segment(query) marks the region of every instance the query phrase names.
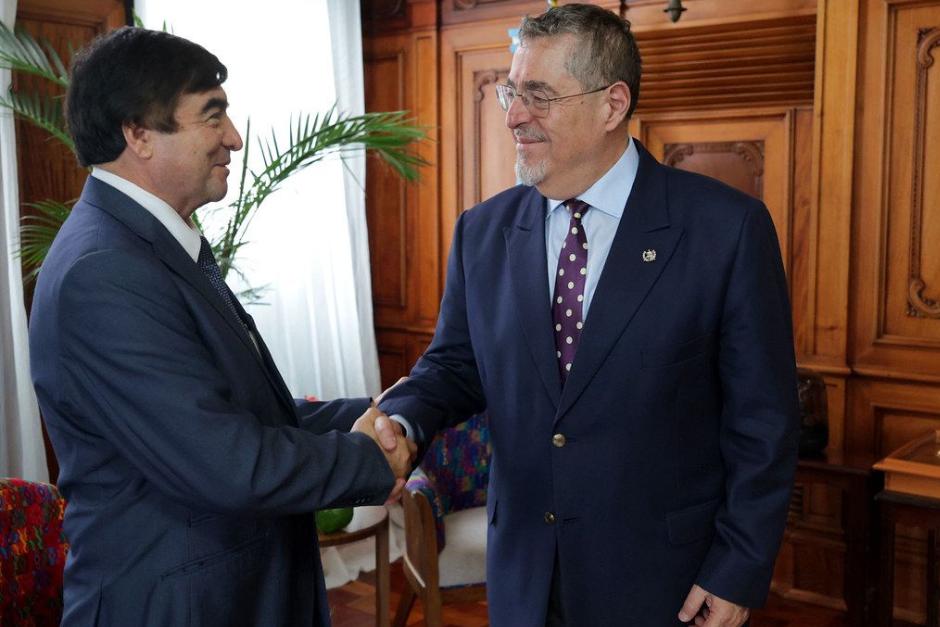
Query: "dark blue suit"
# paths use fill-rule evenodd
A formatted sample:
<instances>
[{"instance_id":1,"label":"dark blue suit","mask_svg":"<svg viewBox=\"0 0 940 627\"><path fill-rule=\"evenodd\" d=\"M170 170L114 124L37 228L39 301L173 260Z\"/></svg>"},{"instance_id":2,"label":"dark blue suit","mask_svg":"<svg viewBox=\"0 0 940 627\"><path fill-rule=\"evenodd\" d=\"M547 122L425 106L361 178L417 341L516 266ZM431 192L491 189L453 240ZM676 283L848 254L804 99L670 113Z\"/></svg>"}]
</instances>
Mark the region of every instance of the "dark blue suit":
<instances>
[{"instance_id":1,"label":"dark blue suit","mask_svg":"<svg viewBox=\"0 0 940 627\"><path fill-rule=\"evenodd\" d=\"M490 482L487 585L493 627L544 627L554 558L558 554L563 602L569 626L661 627L679 624L677 614L693 582L739 605L763 604L783 528L795 468L798 425L795 369L787 285L771 218L763 204L712 179L661 166L641 147L637 177L595 293L568 381L562 389L555 354L545 262L545 199L533 187L514 187L462 214L456 227L436 336L407 381L388 394L381 408L410 419L424 442L436 430L485 409L489 414L493 453ZM655 261L644 261L644 251L655 251Z\"/></svg>"},{"instance_id":2,"label":"dark blue suit","mask_svg":"<svg viewBox=\"0 0 940 627\"><path fill-rule=\"evenodd\" d=\"M245 330L182 247L150 213L114 188L90 176L82 195L59 234L42 268L33 303L30 331L33 377L45 421L61 467L59 486L68 501L64 530L73 545L66 564L64 625L329 625L329 615L319 558L313 511L331 505L381 503L395 481L381 450L366 435L342 433L368 406L368 399L296 407L259 336L257 351ZM254 331L253 321L238 307L244 322Z\"/></svg>"}]
</instances>

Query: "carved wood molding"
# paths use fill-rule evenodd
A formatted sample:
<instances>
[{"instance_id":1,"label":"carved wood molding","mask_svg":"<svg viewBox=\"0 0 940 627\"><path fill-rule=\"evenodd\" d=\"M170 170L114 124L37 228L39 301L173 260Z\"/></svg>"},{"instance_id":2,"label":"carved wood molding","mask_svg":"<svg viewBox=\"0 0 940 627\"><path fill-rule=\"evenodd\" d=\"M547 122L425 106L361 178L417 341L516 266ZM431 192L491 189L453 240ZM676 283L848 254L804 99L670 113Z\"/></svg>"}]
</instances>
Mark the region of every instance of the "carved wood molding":
<instances>
[{"instance_id":1,"label":"carved wood molding","mask_svg":"<svg viewBox=\"0 0 940 627\"><path fill-rule=\"evenodd\" d=\"M923 195L925 135L925 124L927 113L927 73L934 63L933 49L940 45L940 27L919 30L916 60L914 133L911 190L912 196L911 208L910 261L908 304L906 314L911 317L940 319L940 302L925 296L926 283L921 276L921 251L923 208L924 200Z\"/></svg>"},{"instance_id":2,"label":"carved wood molding","mask_svg":"<svg viewBox=\"0 0 940 627\"><path fill-rule=\"evenodd\" d=\"M664 145L664 156L663 163L671 167L677 167L682 161L696 153L735 153L750 167L751 173L755 181L755 188L761 198L764 169L764 141L739 141L737 142L711 142L668 144Z\"/></svg>"}]
</instances>

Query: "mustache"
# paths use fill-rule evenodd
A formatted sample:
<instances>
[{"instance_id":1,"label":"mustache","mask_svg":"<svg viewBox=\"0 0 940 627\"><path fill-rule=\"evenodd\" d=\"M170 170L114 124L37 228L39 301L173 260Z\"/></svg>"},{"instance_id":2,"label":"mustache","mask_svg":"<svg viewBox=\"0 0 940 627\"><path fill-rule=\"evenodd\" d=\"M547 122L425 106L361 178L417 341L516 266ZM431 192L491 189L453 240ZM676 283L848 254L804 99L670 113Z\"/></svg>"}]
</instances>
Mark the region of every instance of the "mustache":
<instances>
[{"instance_id":1,"label":"mustache","mask_svg":"<svg viewBox=\"0 0 940 627\"><path fill-rule=\"evenodd\" d=\"M526 139L530 139L538 141L543 141L547 139L546 136L529 127L517 127L513 132L514 137L518 139L522 138Z\"/></svg>"}]
</instances>

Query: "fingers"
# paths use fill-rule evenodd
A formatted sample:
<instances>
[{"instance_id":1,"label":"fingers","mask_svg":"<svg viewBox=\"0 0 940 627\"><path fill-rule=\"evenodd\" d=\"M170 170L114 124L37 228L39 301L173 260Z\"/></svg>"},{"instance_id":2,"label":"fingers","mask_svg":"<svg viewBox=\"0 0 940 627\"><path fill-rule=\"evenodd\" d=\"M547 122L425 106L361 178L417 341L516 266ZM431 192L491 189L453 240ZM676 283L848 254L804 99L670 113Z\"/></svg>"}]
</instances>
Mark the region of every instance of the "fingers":
<instances>
[{"instance_id":1,"label":"fingers","mask_svg":"<svg viewBox=\"0 0 940 627\"><path fill-rule=\"evenodd\" d=\"M678 615L679 620L685 623L691 622L701 608L707 595L706 591L697 585L693 585Z\"/></svg>"},{"instance_id":2,"label":"fingers","mask_svg":"<svg viewBox=\"0 0 940 627\"><path fill-rule=\"evenodd\" d=\"M397 478L394 486L392 490L385 503L386 506L394 503L400 500L406 483L406 480L402 478Z\"/></svg>"},{"instance_id":3,"label":"fingers","mask_svg":"<svg viewBox=\"0 0 940 627\"><path fill-rule=\"evenodd\" d=\"M694 620L695 627L741 627L749 617L749 609L726 600L709 593L697 585L693 585L679 614L679 619L683 622L688 622Z\"/></svg>"},{"instance_id":4,"label":"fingers","mask_svg":"<svg viewBox=\"0 0 940 627\"><path fill-rule=\"evenodd\" d=\"M373 426L379 442L383 449L389 452L394 452L398 444L398 438L401 434L402 428L399 423L390 419L385 414L379 414L376 418Z\"/></svg>"}]
</instances>

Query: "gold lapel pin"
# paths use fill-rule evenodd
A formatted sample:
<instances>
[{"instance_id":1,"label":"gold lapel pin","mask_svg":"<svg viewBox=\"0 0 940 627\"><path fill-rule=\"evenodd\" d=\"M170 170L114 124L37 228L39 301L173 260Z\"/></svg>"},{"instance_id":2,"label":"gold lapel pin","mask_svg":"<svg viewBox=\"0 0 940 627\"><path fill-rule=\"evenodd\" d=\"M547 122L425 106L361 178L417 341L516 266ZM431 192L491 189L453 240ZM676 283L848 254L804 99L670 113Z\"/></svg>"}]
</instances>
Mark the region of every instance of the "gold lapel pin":
<instances>
[{"instance_id":1,"label":"gold lapel pin","mask_svg":"<svg viewBox=\"0 0 940 627\"><path fill-rule=\"evenodd\" d=\"M648 249L642 252L642 258L644 262L648 263L652 262L656 260L656 251L653 249Z\"/></svg>"}]
</instances>

